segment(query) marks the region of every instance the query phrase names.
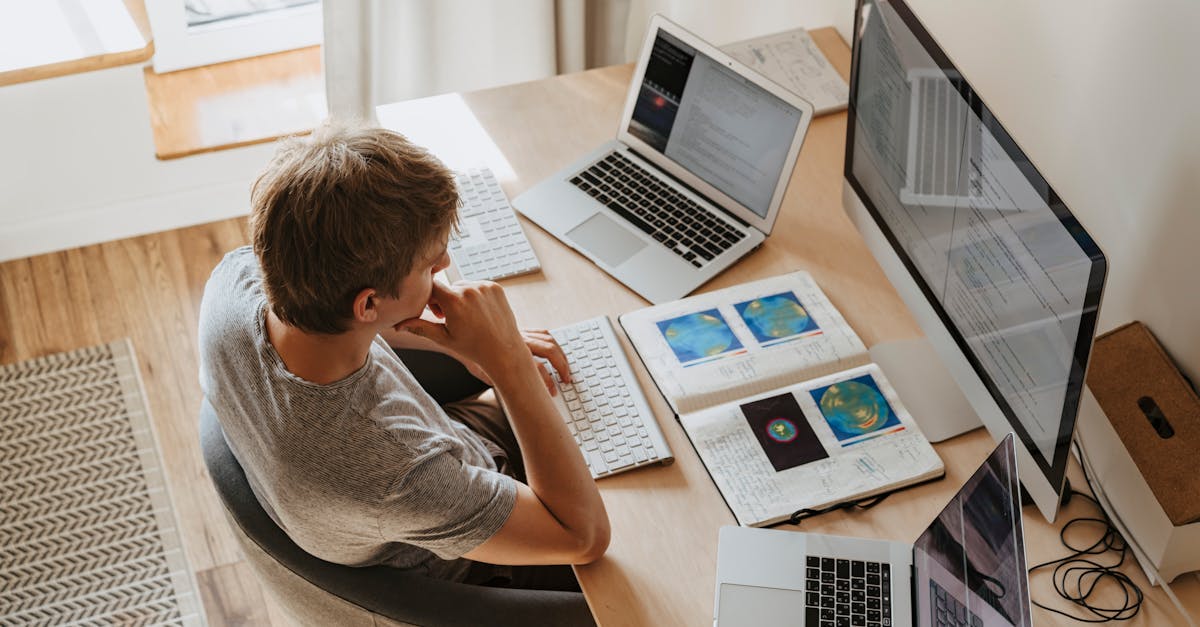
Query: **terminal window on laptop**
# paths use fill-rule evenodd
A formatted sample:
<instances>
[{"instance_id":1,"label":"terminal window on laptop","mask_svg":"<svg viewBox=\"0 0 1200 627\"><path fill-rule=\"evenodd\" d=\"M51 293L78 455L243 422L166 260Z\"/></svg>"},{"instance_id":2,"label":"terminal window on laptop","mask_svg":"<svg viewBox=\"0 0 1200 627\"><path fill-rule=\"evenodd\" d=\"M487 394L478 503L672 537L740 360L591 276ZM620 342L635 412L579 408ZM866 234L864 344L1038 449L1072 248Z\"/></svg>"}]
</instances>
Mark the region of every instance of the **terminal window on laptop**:
<instances>
[{"instance_id":1,"label":"terminal window on laptop","mask_svg":"<svg viewBox=\"0 0 1200 627\"><path fill-rule=\"evenodd\" d=\"M811 627L846 625L869 627L909 626L1026 627L1032 625L1014 441L1010 433L913 544L777 530L725 527L720 530L715 614L717 627L789 625Z\"/></svg>"},{"instance_id":2,"label":"terminal window on laptop","mask_svg":"<svg viewBox=\"0 0 1200 627\"><path fill-rule=\"evenodd\" d=\"M657 15L652 18L627 97L617 136L514 199L514 207L535 223L581 253L653 304L680 299L757 247L772 229L814 110L808 102L749 69L691 33Z\"/></svg>"}]
</instances>

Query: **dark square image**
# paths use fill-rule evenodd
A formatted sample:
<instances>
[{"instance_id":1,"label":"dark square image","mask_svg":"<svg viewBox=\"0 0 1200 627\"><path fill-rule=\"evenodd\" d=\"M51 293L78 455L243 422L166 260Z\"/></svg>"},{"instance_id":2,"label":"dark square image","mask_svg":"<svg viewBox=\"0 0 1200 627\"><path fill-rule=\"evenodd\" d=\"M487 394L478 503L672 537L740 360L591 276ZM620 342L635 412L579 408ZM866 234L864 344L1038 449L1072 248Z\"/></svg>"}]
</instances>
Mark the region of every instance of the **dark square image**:
<instances>
[{"instance_id":1,"label":"dark square image","mask_svg":"<svg viewBox=\"0 0 1200 627\"><path fill-rule=\"evenodd\" d=\"M763 450L777 472L826 458L828 454L812 429L793 394L786 393L744 404L740 407Z\"/></svg>"}]
</instances>

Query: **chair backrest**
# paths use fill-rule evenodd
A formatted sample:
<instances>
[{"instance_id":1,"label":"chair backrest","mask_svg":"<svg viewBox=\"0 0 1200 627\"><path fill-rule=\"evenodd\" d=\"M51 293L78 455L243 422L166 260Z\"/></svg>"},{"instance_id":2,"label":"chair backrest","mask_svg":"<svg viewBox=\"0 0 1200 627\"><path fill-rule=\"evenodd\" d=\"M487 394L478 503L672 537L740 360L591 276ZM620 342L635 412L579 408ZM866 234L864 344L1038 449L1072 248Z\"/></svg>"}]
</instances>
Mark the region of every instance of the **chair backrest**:
<instances>
[{"instance_id":1,"label":"chair backrest","mask_svg":"<svg viewBox=\"0 0 1200 627\"><path fill-rule=\"evenodd\" d=\"M205 399L200 410L199 431L204 460L215 487L243 544L247 546L248 558L259 551L275 563L256 565L254 559L249 560L266 586L283 601L301 622L329 623L333 611L364 612L404 624L427 625L595 625L582 593L496 588L463 584L415 575L384 566L357 568L328 563L305 552L278 527L257 501L240 466L229 447L212 406ZM315 595L332 595L331 602L320 609L321 615L306 617L304 612L314 604ZM305 585L311 586L310 594L301 594Z\"/></svg>"}]
</instances>

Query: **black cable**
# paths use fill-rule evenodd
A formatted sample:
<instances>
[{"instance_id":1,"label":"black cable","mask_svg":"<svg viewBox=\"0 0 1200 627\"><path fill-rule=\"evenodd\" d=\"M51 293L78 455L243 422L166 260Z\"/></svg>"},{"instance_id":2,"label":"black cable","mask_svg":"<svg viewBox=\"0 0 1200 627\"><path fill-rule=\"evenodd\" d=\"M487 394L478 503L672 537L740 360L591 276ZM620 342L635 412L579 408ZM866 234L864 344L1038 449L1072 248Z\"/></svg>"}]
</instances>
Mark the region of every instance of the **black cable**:
<instances>
[{"instance_id":1,"label":"black cable","mask_svg":"<svg viewBox=\"0 0 1200 627\"><path fill-rule=\"evenodd\" d=\"M1060 597L1089 612L1092 616L1079 616L1030 600L1033 604L1045 610L1085 623L1100 623L1131 620L1139 613L1144 597L1142 590L1129 576L1119 570L1124 564L1130 548L1095 497L1095 490L1087 473L1086 464L1080 463L1092 496L1072 489L1072 494L1090 500L1100 512L1101 518L1081 517L1068 521L1060 531L1060 542L1072 553L1062 558L1041 563L1029 568L1028 572L1031 576L1036 570L1055 565L1052 578L1055 590ZM1091 595L1106 581L1115 583L1124 594L1123 604L1118 607L1106 607L1093 604ZM1067 538L1068 531L1076 525L1099 525L1104 531L1094 543L1082 548L1071 545ZM1120 555L1115 564L1103 564L1094 560L1091 556L1100 556L1115 551ZM1074 445L1082 463L1082 457L1077 441Z\"/></svg>"}]
</instances>

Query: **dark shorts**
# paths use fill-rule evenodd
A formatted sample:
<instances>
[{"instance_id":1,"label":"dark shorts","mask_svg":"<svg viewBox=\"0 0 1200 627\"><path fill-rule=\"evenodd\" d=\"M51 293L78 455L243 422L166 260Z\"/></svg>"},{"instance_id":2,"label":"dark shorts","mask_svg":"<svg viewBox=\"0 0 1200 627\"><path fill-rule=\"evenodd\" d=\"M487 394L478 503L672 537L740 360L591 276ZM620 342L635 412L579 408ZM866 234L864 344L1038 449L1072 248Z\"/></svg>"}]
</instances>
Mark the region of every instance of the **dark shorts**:
<instances>
[{"instance_id":1,"label":"dark shorts","mask_svg":"<svg viewBox=\"0 0 1200 627\"><path fill-rule=\"evenodd\" d=\"M524 483L526 479L521 450L511 426L493 390L474 376L457 361L443 354L425 351L397 350L398 355L421 385L443 408L450 417L465 425L479 435L495 460L498 470ZM527 589L579 591L579 585L570 566L498 566L476 561L467 578L467 582L490 586Z\"/></svg>"}]
</instances>

